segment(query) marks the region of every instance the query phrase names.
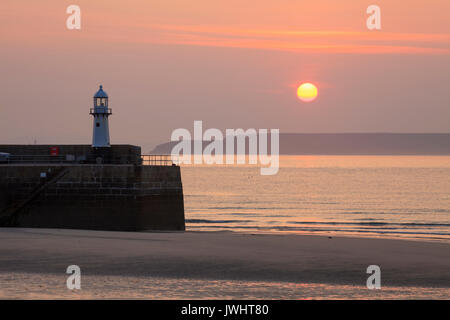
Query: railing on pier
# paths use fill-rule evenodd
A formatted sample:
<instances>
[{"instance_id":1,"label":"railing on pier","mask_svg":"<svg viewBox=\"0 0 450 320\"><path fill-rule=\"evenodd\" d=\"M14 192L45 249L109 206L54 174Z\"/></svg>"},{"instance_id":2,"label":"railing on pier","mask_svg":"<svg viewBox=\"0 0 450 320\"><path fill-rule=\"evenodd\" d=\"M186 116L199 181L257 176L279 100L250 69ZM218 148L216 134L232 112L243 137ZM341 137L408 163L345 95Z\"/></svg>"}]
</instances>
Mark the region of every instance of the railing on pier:
<instances>
[{"instance_id":1,"label":"railing on pier","mask_svg":"<svg viewBox=\"0 0 450 320\"><path fill-rule=\"evenodd\" d=\"M37 164L41 163L64 164L93 164L97 163L112 164L133 164L153 166L170 166L178 164L178 159L171 156L171 155L166 154L164 155L139 155L125 155L113 156L98 163L98 158L92 155L85 156L65 155L59 155L55 156L47 155L10 155L0 158L0 164L16 164L20 163L25 164Z\"/></svg>"},{"instance_id":2,"label":"railing on pier","mask_svg":"<svg viewBox=\"0 0 450 320\"><path fill-rule=\"evenodd\" d=\"M39 155L11 155L3 159L1 159L0 163L60 163L67 162L67 160L65 156L59 155L61 156Z\"/></svg>"},{"instance_id":3,"label":"railing on pier","mask_svg":"<svg viewBox=\"0 0 450 320\"><path fill-rule=\"evenodd\" d=\"M142 163L143 165L158 166L166 166L177 165L178 161L178 160L173 158L170 154L168 154L163 155L141 155L142 159Z\"/></svg>"}]
</instances>

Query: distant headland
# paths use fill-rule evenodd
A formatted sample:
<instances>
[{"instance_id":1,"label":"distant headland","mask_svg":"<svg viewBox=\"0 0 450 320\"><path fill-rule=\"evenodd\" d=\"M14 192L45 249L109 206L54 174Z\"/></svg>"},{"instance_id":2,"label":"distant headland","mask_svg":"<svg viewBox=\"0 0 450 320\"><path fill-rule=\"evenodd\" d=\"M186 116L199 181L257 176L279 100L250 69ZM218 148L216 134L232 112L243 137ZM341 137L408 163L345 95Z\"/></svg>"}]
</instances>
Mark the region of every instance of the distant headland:
<instances>
[{"instance_id":1,"label":"distant headland","mask_svg":"<svg viewBox=\"0 0 450 320\"><path fill-rule=\"evenodd\" d=\"M280 154L289 155L450 155L450 133L321 133L316 134L306 133L280 133ZM155 154L170 154L172 149L179 141L158 144L150 153ZM203 141L203 148L211 142L209 141Z\"/></svg>"}]
</instances>

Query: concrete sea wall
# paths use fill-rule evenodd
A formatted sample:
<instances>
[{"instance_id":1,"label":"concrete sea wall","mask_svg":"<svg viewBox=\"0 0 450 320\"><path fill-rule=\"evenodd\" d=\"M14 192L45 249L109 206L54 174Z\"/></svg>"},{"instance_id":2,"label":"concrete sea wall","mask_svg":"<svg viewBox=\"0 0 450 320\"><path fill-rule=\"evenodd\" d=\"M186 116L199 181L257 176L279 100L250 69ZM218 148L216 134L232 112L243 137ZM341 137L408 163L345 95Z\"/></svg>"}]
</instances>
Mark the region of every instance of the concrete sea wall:
<instances>
[{"instance_id":1,"label":"concrete sea wall","mask_svg":"<svg viewBox=\"0 0 450 320\"><path fill-rule=\"evenodd\" d=\"M176 166L109 165L71 164L5 164L0 166L0 226L59 228L134 231L151 230L185 230L183 195L180 168Z\"/></svg>"}]
</instances>

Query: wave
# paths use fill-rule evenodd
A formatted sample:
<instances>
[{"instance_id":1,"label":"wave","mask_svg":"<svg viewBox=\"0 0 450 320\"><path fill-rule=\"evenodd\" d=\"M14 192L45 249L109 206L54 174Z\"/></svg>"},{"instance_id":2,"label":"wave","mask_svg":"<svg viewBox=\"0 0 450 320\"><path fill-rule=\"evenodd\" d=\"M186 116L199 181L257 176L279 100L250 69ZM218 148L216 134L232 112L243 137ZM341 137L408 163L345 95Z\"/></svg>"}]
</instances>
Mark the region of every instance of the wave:
<instances>
[{"instance_id":1,"label":"wave","mask_svg":"<svg viewBox=\"0 0 450 320\"><path fill-rule=\"evenodd\" d=\"M428 232L406 231L402 231L395 229L391 230L379 229L370 229L366 230L360 229L346 229L344 230L340 229L320 228L316 228L284 226L237 226L209 225L208 228L212 228L234 230L238 231L241 230L249 230L272 231L289 231L293 232L297 231L316 232L324 232L331 233L329 232L342 233L360 233L383 234L393 234L416 235L425 235L446 236L450 236L450 231L449 233L443 232ZM202 228L202 226L189 226L196 228Z\"/></svg>"},{"instance_id":2,"label":"wave","mask_svg":"<svg viewBox=\"0 0 450 320\"><path fill-rule=\"evenodd\" d=\"M254 220L217 220L199 219L185 219L186 223L237 223L250 222L254 222Z\"/></svg>"},{"instance_id":3,"label":"wave","mask_svg":"<svg viewBox=\"0 0 450 320\"><path fill-rule=\"evenodd\" d=\"M240 206L236 206L220 207L214 206L216 207L208 207L208 209L213 210L287 210L292 209L294 208L286 207L256 207Z\"/></svg>"},{"instance_id":4,"label":"wave","mask_svg":"<svg viewBox=\"0 0 450 320\"><path fill-rule=\"evenodd\" d=\"M321 224L328 225L351 225L374 226L411 226L415 227L419 226L428 227L446 227L450 226L450 224L444 223L399 223L377 222L312 222L308 221L306 222L292 221L288 221L288 223L297 224L308 224L323 225Z\"/></svg>"},{"instance_id":5,"label":"wave","mask_svg":"<svg viewBox=\"0 0 450 320\"><path fill-rule=\"evenodd\" d=\"M373 221L374 222L348 222L344 221L340 222L328 222L320 221L322 222L302 221L287 221L286 223L298 225L337 225L364 226L373 226L394 227L398 226L403 227L450 227L450 224L446 223L393 223ZM220 220L198 219L186 219L187 223L225 223L243 223L256 222L256 220L242 220L238 219ZM264 221L267 223L275 223L278 221ZM271 217L277 217L276 215Z\"/></svg>"}]
</instances>

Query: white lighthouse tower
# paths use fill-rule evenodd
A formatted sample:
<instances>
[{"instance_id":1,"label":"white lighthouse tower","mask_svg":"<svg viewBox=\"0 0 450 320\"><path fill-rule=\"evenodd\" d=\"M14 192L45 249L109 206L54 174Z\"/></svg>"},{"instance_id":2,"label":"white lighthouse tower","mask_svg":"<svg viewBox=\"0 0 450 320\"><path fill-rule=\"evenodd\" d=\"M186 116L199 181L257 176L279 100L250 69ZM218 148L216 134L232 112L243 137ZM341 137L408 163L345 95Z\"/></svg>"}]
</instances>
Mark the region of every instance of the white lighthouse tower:
<instances>
[{"instance_id":1,"label":"white lighthouse tower","mask_svg":"<svg viewBox=\"0 0 450 320\"><path fill-rule=\"evenodd\" d=\"M94 108L90 108L90 114L94 116L93 127L93 134L92 147L99 148L110 147L109 126L108 121L108 117L112 114L112 110L108 106L108 95L103 89L101 84L98 91L94 96Z\"/></svg>"}]
</instances>

